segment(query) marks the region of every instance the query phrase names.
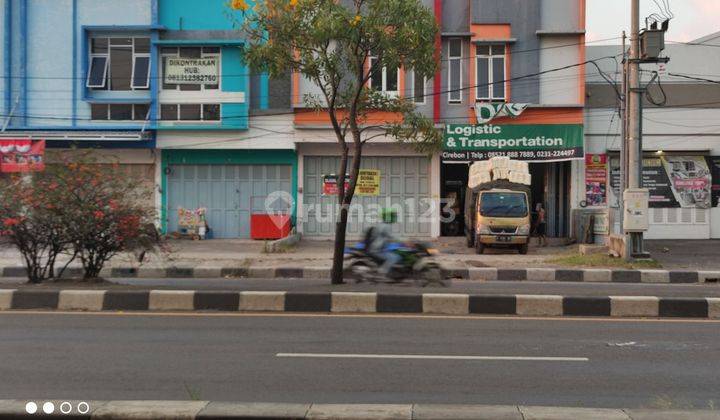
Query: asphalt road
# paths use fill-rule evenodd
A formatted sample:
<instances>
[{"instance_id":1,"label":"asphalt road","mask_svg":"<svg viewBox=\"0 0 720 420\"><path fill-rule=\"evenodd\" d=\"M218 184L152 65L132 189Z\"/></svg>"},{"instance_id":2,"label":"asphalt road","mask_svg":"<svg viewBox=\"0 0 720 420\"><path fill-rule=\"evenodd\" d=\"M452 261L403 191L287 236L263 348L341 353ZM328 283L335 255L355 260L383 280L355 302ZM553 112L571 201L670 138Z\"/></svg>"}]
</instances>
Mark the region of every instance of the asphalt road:
<instances>
[{"instance_id":1,"label":"asphalt road","mask_svg":"<svg viewBox=\"0 0 720 420\"><path fill-rule=\"evenodd\" d=\"M720 283L698 284L653 284L631 283L579 283L557 282L505 281L483 281L451 280L448 287L417 287L411 282L391 285L349 284L334 286L326 279L211 279L161 278L159 279L111 279L111 284L90 285L84 284L79 288L111 288L115 287L126 288L140 288L213 290L296 291L372 291L398 293L448 293L501 294L548 294L582 296L632 295L670 297L720 297ZM1 279L0 288L28 287L33 288L57 288L57 285L45 284L38 286L26 284L26 279ZM62 287L74 287L71 283Z\"/></svg>"},{"instance_id":2,"label":"asphalt road","mask_svg":"<svg viewBox=\"0 0 720 420\"><path fill-rule=\"evenodd\" d=\"M195 399L278 402L389 403L452 403L519 404L603 407L704 408L720 406L720 340L720 322L663 321L561 320L490 318L263 315L193 315L10 313L0 313L0 399ZM290 353L292 357L278 357L278 353ZM406 358L419 355L430 358Z\"/></svg>"}]
</instances>

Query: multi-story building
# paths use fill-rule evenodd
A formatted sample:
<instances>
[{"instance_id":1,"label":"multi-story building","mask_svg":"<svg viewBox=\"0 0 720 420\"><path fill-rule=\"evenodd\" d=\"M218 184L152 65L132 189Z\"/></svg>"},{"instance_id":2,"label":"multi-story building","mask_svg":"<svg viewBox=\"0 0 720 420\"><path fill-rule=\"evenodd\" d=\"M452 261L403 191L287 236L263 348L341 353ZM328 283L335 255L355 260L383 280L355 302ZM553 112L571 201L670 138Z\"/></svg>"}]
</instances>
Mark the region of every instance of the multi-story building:
<instances>
[{"instance_id":1,"label":"multi-story building","mask_svg":"<svg viewBox=\"0 0 720 420\"><path fill-rule=\"evenodd\" d=\"M650 228L645 237L651 239L697 239L720 238L720 134L717 123L720 118L720 89L716 84L701 79L715 80L720 63L720 32L683 44L667 44L663 55L671 58L667 64L642 64L642 86L648 85L648 96L644 97L642 126L643 138L643 186L650 190ZM620 233L619 203L620 179L621 121L618 113L616 92L613 87L594 72L589 72L587 80L587 106L585 118L587 152L596 157L594 167L578 173L574 189L580 193L573 201L602 212L609 213L611 232ZM603 71L620 85L622 67L617 66L615 61L604 57L620 57L622 49L621 45L587 46L587 57L596 61Z\"/></svg>"},{"instance_id":2,"label":"multi-story building","mask_svg":"<svg viewBox=\"0 0 720 420\"><path fill-rule=\"evenodd\" d=\"M4 0L0 8L3 64L0 72L3 82L3 100L1 104L3 120L1 138L45 140L47 148L97 148L107 161L119 162L128 174L147 184L152 185L156 160L154 131L152 125L154 117L153 101L155 80L151 77L153 58L152 40L157 34L157 11L152 0L103 1L83 0L34 1L18 0Z\"/></svg>"},{"instance_id":3,"label":"multi-story building","mask_svg":"<svg viewBox=\"0 0 720 420\"><path fill-rule=\"evenodd\" d=\"M265 213L267 196L275 191L284 192L290 197L297 191L297 159L291 133L291 123L289 79L269 81L266 75L253 75L241 60L240 49L243 41L238 27L242 22L242 13L232 13L225 0L159 0L159 30L155 41L158 67L157 104L159 119L157 126L157 146L162 162L157 176L161 192L159 205L164 214L162 219L167 232L178 230L178 208L194 209L205 208L213 238L250 238L250 215L255 212ZM178 74L195 74L217 77L209 81L183 80ZM292 204L287 210L294 211Z\"/></svg>"},{"instance_id":4,"label":"multi-story building","mask_svg":"<svg viewBox=\"0 0 720 420\"><path fill-rule=\"evenodd\" d=\"M544 203L547 209L549 234L555 237L569 235L572 188L571 176L583 167L578 160L583 158L584 55L585 0L424 0L424 4L433 11L441 27L441 37L436 42L441 51L441 66L437 74L428 80L418 80L411 69L386 70L376 86L379 90L411 98L422 112L444 130L450 125L475 125L491 109L502 111L497 118L486 122L497 131L489 137L505 136L538 140L513 143L512 147L458 147L446 142L444 151L429 158L388 138L373 140L365 147L362 168L380 170L380 189L376 196L356 197L356 202L367 206L374 204L382 206L399 205L403 207L398 233L405 236L432 236L462 233L457 224L452 228L440 219L439 203L455 200L454 213L462 221L464 190L468 180L468 164L500 153L531 161L533 201ZM336 197L322 194L323 176L337 171L339 158L337 147L326 117L306 109L300 98L314 89L311 82L295 74L293 81L293 91L298 158L301 216L297 227L307 237L329 236L334 233L332 212ZM351 212L349 232L356 235L373 220ZM543 147L544 138L561 139L565 147ZM502 117L510 108L517 117Z\"/></svg>"}]
</instances>

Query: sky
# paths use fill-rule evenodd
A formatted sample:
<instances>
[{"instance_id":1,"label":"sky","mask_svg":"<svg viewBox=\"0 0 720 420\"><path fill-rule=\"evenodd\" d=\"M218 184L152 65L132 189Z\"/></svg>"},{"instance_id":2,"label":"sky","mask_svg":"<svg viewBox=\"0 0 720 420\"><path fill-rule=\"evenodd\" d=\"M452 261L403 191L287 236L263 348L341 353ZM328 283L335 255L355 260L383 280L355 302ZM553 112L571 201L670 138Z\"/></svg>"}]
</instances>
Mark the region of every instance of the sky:
<instances>
[{"instance_id":1,"label":"sky","mask_svg":"<svg viewBox=\"0 0 720 420\"><path fill-rule=\"evenodd\" d=\"M666 35L666 41L688 42L712 33L720 31L720 0L665 0L670 6L670 11L676 16L671 20L669 29ZM586 0L587 34L586 38L588 42L618 37L617 39L595 42L590 45L617 44L621 42L619 38L624 28L629 34L630 24L630 0ZM658 4L662 5L664 0L640 0L641 29L644 27L644 17L653 13L662 14Z\"/></svg>"}]
</instances>

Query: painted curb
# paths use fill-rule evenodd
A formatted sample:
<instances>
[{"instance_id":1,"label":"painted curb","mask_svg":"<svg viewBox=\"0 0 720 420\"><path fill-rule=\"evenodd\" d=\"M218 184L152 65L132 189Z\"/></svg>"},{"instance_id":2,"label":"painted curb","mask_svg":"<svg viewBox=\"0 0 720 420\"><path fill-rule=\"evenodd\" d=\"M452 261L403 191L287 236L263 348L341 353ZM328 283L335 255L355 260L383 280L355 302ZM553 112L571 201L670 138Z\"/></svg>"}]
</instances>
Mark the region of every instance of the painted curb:
<instances>
[{"instance_id":1,"label":"painted curb","mask_svg":"<svg viewBox=\"0 0 720 420\"><path fill-rule=\"evenodd\" d=\"M46 290L0 289L0 310L33 310L98 311L185 311L351 313L402 313L452 315L516 315L523 316L661 318L693 318L720 319L720 298L672 298L649 296L595 296L529 295L487 295L456 293L403 293L345 292L249 291L134 290Z\"/></svg>"},{"instance_id":2,"label":"painted curb","mask_svg":"<svg viewBox=\"0 0 720 420\"><path fill-rule=\"evenodd\" d=\"M187 419L191 420L232 418L294 420L326 419L349 420L389 419L398 420L443 420L447 419L460 420L468 419L481 420L542 420L593 419L612 420L678 420L687 419L720 420L720 412L707 410L669 410L520 406L454 404L322 404L300 403L257 403L194 401L111 401L41 400L37 403L51 402L59 409L64 406L67 414L57 414L52 418L80 418L97 420L140 418L146 420L175 419ZM25 409L26 400L0 400L0 418L36 418L39 414L28 414Z\"/></svg>"},{"instance_id":3,"label":"painted curb","mask_svg":"<svg viewBox=\"0 0 720 420\"><path fill-rule=\"evenodd\" d=\"M532 267L520 269L487 267L444 267L441 272L446 279L488 281L594 282L682 284L705 283L720 283L720 271L654 270L617 270L589 268L585 269ZM246 267L230 267L201 266L197 267L115 267L102 269L101 275L107 278L144 278L251 278L328 279L330 275L330 267L305 267L293 266L271 267L256 266ZM25 267L5 267L0 269L3 277L14 278L25 277ZM81 275L77 270L73 269L70 273Z\"/></svg>"}]
</instances>

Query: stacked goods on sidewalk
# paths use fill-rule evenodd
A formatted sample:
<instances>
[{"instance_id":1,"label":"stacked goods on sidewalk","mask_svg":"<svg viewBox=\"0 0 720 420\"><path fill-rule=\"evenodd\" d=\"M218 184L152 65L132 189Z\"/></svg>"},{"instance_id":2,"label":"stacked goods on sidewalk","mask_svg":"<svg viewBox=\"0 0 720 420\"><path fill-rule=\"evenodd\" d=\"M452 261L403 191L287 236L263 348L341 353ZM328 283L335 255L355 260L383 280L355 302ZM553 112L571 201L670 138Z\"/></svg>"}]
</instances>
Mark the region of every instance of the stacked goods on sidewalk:
<instances>
[{"instance_id":1,"label":"stacked goods on sidewalk","mask_svg":"<svg viewBox=\"0 0 720 420\"><path fill-rule=\"evenodd\" d=\"M475 247L477 253L483 253L486 247L516 248L522 254L527 253L530 233L530 211L531 195L530 191L531 179L527 162L512 160L506 157L494 157L487 161L477 161L470 166L468 188L466 193L465 210L465 230L468 247Z\"/></svg>"}]
</instances>

